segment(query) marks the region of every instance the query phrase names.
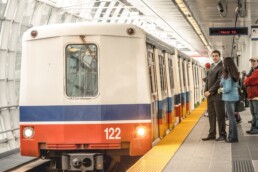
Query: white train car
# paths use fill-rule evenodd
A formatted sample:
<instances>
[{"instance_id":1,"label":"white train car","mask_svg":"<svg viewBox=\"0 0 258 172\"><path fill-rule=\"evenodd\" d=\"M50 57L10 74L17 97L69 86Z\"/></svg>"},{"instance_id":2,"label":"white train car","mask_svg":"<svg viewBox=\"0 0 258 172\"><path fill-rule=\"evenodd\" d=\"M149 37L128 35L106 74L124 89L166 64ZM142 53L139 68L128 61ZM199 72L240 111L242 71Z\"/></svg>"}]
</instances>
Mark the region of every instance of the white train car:
<instances>
[{"instance_id":1,"label":"white train car","mask_svg":"<svg viewBox=\"0 0 258 172\"><path fill-rule=\"evenodd\" d=\"M188 62L178 59L179 52L172 47L152 37L136 26L125 24L93 24L77 23L75 24L62 24L36 27L32 28L25 33L23 39L20 96L20 107L21 155L50 158L57 164L56 168L64 170L101 170L109 168L109 164L105 164L104 157L111 157L119 161L119 156L139 156L145 154L152 146L156 142L163 138L182 118L182 109L180 99L180 95L189 91L187 80L187 87L180 91L182 87L179 83L183 76L192 83L198 82L197 68L187 67ZM193 75L188 75L190 70L194 70ZM195 97L201 95L196 92Z\"/></svg>"}]
</instances>

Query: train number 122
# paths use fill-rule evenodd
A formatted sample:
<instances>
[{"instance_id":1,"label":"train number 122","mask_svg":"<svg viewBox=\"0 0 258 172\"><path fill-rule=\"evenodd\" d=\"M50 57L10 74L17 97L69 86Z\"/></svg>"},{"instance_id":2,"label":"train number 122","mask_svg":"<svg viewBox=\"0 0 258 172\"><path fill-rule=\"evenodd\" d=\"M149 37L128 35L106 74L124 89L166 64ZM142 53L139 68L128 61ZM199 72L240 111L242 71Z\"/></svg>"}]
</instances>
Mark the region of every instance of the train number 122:
<instances>
[{"instance_id":1,"label":"train number 122","mask_svg":"<svg viewBox=\"0 0 258 172\"><path fill-rule=\"evenodd\" d=\"M113 139L111 140L116 139L121 139L120 135L121 133L121 129L117 127L118 128L114 128L110 127L112 128L106 128L104 131L106 135L106 139Z\"/></svg>"}]
</instances>

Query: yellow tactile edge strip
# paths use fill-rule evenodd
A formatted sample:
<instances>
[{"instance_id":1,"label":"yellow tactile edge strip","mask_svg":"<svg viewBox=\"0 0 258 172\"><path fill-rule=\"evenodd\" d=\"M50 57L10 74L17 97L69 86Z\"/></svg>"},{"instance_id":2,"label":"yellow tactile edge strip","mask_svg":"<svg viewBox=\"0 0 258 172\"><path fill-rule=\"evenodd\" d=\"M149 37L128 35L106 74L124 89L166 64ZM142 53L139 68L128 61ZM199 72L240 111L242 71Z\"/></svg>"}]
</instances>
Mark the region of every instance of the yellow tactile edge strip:
<instances>
[{"instance_id":1,"label":"yellow tactile edge strip","mask_svg":"<svg viewBox=\"0 0 258 172\"><path fill-rule=\"evenodd\" d=\"M178 125L161 141L149 151L127 171L130 172L161 172L164 168L168 162L176 152L193 128L197 123L204 112L206 111L207 107L207 103L208 102L204 101L196 109L192 111L188 117L187 117Z\"/></svg>"}]
</instances>

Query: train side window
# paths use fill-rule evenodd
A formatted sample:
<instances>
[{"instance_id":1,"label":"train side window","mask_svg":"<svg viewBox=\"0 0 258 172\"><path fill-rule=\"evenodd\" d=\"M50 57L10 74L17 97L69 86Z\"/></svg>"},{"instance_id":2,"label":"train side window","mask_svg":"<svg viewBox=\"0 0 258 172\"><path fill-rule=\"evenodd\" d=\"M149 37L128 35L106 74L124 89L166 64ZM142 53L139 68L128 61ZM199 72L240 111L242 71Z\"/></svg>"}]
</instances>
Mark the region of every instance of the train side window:
<instances>
[{"instance_id":1,"label":"train side window","mask_svg":"<svg viewBox=\"0 0 258 172\"><path fill-rule=\"evenodd\" d=\"M187 61L186 66L186 73L187 71L186 75L187 79L185 79L189 82L187 83L188 85L186 86L190 86L190 82L189 71L189 63Z\"/></svg>"},{"instance_id":2,"label":"train side window","mask_svg":"<svg viewBox=\"0 0 258 172\"><path fill-rule=\"evenodd\" d=\"M156 80L155 65L154 55L153 52L148 52L148 61L149 69L150 79L151 85L150 83L151 87L151 93L156 93L157 91Z\"/></svg>"},{"instance_id":3,"label":"train side window","mask_svg":"<svg viewBox=\"0 0 258 172\"><path fill-rule=\"evenodd\" d=\"M166 73L164 72L166 72L165 68L166 70L165 65L165 61L164 56L159 55L159 59L160 73L161 90L161 91L165 91L167 89L166 78Z\"/></svg>"},{"instance_id":4,"label":"train side window","mask_svg":"<svg viewBox=\"0 0 258 172\"><path fill-rule=\"evenodd\" d=\"M98 67L97 50L97 46L93 44L71 44L66 46L66 55L65 53L66 61L66 92L67 96L72 97L93 97L97 95L98 91Z\"/></svg>"},{"instance_id":5,"label":"train side window","mask_svg":"<svg viewBox=\"0 0 258 172\"><path fill-rule=\"evenodd\" d=\"M168 59L169 67L170 83L171 89L175 88L174 87L174 82L173 69L172 59Z\"/></svg>"},{"instance_id":6,"label":"train side window","mask_svg":"<svg viewBox=\"0 0 258 172\"><path fill-rule=\"evenodd\" d=\"M5 132L2 131L5 131L5 126L4 121L2 116L0 116L0 132L4 132L0 134L0 142L2 140L6 140L7 138L7 136Z\"/></svg>"},{"instance_id":7,"label":"train side window","mask_svg":"<svg viewBox=\"0 0 258 172\"><path fill-rule=\"evenodd\" d=\"M185 69L184 60L182 60L182 70L183 84L184 88L186 85L186 79L185 76L186 78L185 73L186 72Z\"/></svg>"},{"instance_id":8,"label":"train side window","mask_svg":"<svg viewBox=\"0 0 258 172\"><path fill-rule=\"evenodd\" d=\"M179 80L183 79L181 77L181 70L180 59L178 59L178 64L179 70L178 68L179 72L179 77L180 79ZM182 91L182 85L181 81L179 81L180 88Z\"/></svg>"}]
</instances>

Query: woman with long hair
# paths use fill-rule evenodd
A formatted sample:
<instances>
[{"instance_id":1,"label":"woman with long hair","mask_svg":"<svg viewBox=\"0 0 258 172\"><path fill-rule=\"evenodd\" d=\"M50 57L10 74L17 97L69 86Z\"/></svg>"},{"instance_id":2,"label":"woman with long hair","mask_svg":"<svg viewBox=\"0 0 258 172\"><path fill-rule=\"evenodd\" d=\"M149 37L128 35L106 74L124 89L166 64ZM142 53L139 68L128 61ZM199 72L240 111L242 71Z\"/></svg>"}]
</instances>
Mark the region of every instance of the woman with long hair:
<instances>
[{"instance_id":1,"label":"woman with long hair","mask_svg":"<svg viewBox=\"0 0 258 172\"><path fill-rule=\"evenodd\" d=\"M236 142L238 142L238 138L237 125L234 115L235 109L235 102L239 100L239 95L238 90L239 84L238 86L239 76L240 75L236 66L233 60L234 59L230 57L226 57L223 61L223 72L221 80L221 86L222 86L218 91L218 93L222 93L222 99L225 103L226 110L229 120L229 132L227 142L231 143Z\"/></svg>"}]
</instances>

